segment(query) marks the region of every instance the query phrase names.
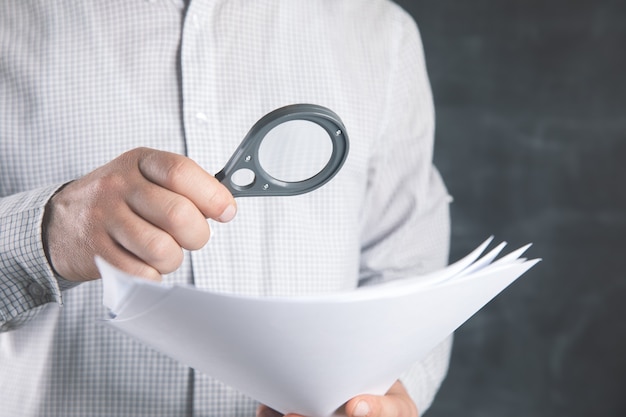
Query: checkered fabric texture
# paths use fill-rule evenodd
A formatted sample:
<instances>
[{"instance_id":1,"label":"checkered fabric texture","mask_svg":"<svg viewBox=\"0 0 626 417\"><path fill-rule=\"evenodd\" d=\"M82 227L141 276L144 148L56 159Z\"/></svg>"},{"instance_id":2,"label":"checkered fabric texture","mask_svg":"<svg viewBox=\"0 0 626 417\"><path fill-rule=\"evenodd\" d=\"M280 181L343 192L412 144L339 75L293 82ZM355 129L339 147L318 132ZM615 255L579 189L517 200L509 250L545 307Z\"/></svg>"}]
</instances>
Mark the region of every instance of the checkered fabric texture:
<instances>
[{"instance_id":1,"label":"checkered fabric texture","mask_svg":"<svg viewBox=\"0 0 626 417\"><path fill-rule=\"evenodd\" d=\"M211 223L213 234L205 249L186 254L183 267L163 279L170 283L192 283L201 289L261 296L293 296L339 291L427 272L447 264L449 237L448 194L432 162L434 118L432 99L418 30L412 19L396 5L383 0L275 0L253 1L203 0L112 0L108 1L0 0L0 330L0 416L81 416L253 416L257 403L225 385L154 351L102 324L105 313L99 280L74 286L52 273L43 249L41 226L46 202L61 185L85 174L130 149L143 146L185 154L213 174L220 170L253 124L272 109L295 103L313 103L329 107L342 118L351 141L350 154L341 172L329 184L307 195L276 198L240 198L236 220L228 224ZM428 408L447 369L451 343L449 339L401 377L422 413ZM294 369L294 378L307 378Z\"/></svg>"}]
</instances>

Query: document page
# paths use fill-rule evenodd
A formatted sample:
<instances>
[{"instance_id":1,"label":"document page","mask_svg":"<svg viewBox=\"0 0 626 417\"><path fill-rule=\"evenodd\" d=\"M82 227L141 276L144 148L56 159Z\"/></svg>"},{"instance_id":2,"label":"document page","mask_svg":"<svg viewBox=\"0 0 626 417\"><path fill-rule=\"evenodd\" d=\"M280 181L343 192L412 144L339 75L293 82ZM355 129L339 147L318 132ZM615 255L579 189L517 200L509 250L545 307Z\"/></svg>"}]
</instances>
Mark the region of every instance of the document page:
<instances>
[{"instance_id":1,"label":"document page","mask_svg":"<svg viewBox=\"0 0 626 417\"><path fill-rule=\"evenodd\" d=\"M490 244L491 237L466 257L444 269L430 274L357 289L350 292L292 298L262 298L214 293L188 286L168 286L129 276L97 258L104 286L104 303L111 311L112 318L107 323L159 351L185 364L214 377L282 413L293 412L312 417L330 417L349 399L360 394L384 394L405 370L424 356L500 292L539 261L521 258L526 246L498 259L504 243L482 255Z\"/></svg>"}]
</instances>

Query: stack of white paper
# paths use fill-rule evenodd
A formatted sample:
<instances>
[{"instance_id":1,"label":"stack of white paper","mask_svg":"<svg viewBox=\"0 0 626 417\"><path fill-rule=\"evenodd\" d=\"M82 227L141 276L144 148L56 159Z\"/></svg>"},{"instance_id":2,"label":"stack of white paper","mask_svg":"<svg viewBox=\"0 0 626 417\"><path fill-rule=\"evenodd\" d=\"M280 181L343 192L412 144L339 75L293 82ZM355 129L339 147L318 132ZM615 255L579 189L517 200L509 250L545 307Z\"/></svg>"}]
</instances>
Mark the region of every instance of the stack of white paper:
<instances>
[{"instance_id":1,"label":"stack of white paper","mask_svg":"<svg viewBox=\"0 0 626 417\"><path fill-rule=\"evenodd\" d=\"M359 394L383 394L404 371L419 360L507 286L539 261L520 258L527 246L495 260L505 244L500 245L481 257L491 238L463 259L436 273L359 289L348 293L292 298L258 298L214 293L183 286L167 286L132 277L97 259L103 280L104 303L115 316L108 323L156 349L198 370L206 373L283 413L294 412L313 417L329 417L347 400Z\"/></svg>"}]
</instances>

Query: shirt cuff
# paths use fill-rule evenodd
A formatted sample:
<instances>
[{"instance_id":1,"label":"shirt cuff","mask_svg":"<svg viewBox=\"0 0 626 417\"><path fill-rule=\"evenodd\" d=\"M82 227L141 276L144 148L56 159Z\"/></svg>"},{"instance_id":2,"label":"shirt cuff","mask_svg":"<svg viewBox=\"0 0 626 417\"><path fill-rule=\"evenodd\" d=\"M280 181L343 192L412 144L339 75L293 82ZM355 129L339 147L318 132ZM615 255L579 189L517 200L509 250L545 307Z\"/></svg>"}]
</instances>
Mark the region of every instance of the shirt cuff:
<instances>
[{"instance_id":1,"label":"shirt cuff","mask_svg":"<svg viewBox=\"0 0 626 417\"><path fill-rule=\"evenodd\" d=\"M55 302L62 305L62 290L74 286L55 274L50 265L45 254L42 237L42 224L45 207L49 200L63 184L51 186L0 198L0 328L6 328L8 322L18 320L20 316L48 302Z\"/></svg>"}]
</instances>

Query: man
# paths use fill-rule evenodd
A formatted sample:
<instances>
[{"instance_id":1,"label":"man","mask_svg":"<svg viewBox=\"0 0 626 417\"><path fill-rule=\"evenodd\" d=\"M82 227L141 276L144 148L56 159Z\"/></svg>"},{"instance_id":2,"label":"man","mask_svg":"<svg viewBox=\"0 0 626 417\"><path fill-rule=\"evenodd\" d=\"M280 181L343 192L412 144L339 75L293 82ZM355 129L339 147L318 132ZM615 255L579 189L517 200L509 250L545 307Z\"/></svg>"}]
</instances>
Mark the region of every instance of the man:
<instances>
[{"instance_id":1,"label":"man","mask_svg":"<svg viewBox=\"0 0 626 417\"><path fill-rule=\"evenodd\" d=\"M3 0L0 4L0 290L0 416L181 416L273 414L270 410L213 379L183 366L100 324L105 312L94 254L130 273L171 283L192 283L199 288L263 296L290 296L337 291L423 273L446 265L449 229L447 192L432 164L433 108L419 36L413 21L396 5L378 0L249 1L195 0L185 3L175 0L86 2ZM296 197L235 199L209 174L219 171L255 120L277 107L302 102L324 105L341 116L351 139L351 152L341 172L328 184L314 192ZM450 345L449 340L405 373L385 396L363 396L350 400L345 407L348 416L414 416L427 410L446 371Z\"/></svg>"}]
</instances>

